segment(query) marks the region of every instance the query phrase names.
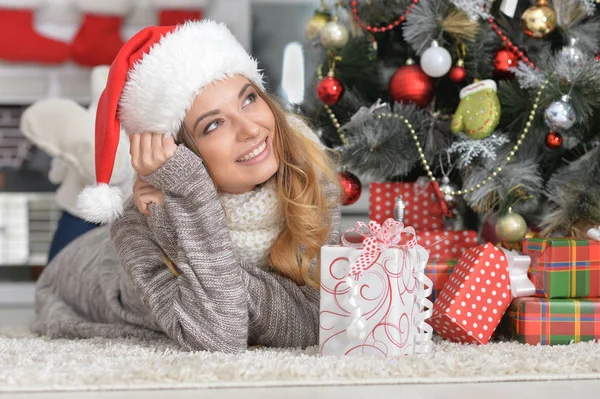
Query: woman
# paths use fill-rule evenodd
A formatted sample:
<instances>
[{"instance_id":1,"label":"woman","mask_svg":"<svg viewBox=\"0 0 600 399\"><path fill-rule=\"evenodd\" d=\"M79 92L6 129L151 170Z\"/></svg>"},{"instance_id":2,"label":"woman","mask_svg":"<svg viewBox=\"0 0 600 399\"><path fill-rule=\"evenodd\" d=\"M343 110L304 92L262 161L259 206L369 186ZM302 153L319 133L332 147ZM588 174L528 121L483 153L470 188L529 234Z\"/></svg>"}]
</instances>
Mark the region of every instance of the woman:
<instances>
[{"instance_id":1,"label":"woman","mask_svg":"<svg viewBox=\"0 0 600 399\"><path fill-rule=\"evenodd\" d=\"M112 222L109 227L98 228L70 244L47 267L38 282L36 294L36 317L31 330L52 337L133 336L154 337L162 332L189 350L241 352L251 345L306 347L318 343L319 315L319 254L321 245L337 243L339 232L339 193L334 165L306 125L293 115L286 115L264 91L258 66L223 25L204 20L175 27L151 27L140 32L126 44L111 67L108 84L99 103L96 124L96 175L98 186L82 192L80 204L92 222ZM132 164L138 175L133 198L122 208L117 191L108 185L121 126L130 136Z\"/></svg>"}]
</instances>

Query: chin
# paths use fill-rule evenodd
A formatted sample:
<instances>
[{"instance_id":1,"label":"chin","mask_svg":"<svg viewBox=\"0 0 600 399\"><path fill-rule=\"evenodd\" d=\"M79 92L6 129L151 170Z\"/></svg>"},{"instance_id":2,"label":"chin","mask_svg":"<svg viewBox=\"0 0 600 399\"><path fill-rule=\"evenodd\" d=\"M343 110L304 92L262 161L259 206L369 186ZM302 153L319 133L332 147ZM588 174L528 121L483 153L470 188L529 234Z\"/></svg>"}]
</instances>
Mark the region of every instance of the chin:
<instances>
[{"instance_id":1,"label":"chin","mask_svg":"<svg viewBox=\"0 0 600 399\"><path fill-rule=\"evenodd\" d=\"M252 176L254 181L256 181L255 185L259 185L264 183L273 177L276 173L278 169L278 166L276 162L274 162L273 165L265 165L265 167Z\"/></svg>"}]
</instances>

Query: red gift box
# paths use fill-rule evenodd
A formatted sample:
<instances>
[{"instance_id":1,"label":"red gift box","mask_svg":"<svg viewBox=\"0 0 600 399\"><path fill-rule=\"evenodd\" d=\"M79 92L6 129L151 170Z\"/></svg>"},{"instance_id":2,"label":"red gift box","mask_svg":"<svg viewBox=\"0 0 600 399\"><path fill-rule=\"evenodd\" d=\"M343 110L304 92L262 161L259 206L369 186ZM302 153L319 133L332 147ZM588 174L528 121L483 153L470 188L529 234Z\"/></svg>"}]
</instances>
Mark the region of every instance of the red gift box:
<instances>
[{"instance_id":1,"label":"red gift box","mask_svg":"<svg viewBox=\"0 0 600 399\"><path fill-rule=\"evenodd\" d=\"M435 261L440 261L444 260L457 259L470 248L477 246L478 242L478 233L470 230L456 231L433 230L433 231L425 230L427 231L417 231L417 242L421 245L429 252L430 260Z\"/></svg>"},{"instance_id":2,"label":"red gift box","mask_svg":"<svg viewBox=\"0 0 600 399\"><path fill-rule=\"evenodd\" d=\"M402 221L405 225L411 226L418 230L440 230L443 226L443 212L439 201L431 184L406 183L406 182L388 182L384 183L370 183L370 219L375 221L381 224L389 218L394 218L394 210L396 199L400 194L405 205L404 217Z\"/></svg>"},{"instance_id":3,"label":"red gift box","mask_svg":"<svg viewBox=\"0 0 600 399\"><path fill-rule=\"evenodd\" d=\"M527 270L530 262L529 257L499 249L490 243L483 245L469 249L460 259L445 285L441 293L434 304L433 313L430 323L438 335L455 342L487 344L514 297L532 295L536 292L532 282L527 279ZM509 267L514 271L512 279ZM511 290L511 284L515 285Z\"/></svg>"}]
</instances>

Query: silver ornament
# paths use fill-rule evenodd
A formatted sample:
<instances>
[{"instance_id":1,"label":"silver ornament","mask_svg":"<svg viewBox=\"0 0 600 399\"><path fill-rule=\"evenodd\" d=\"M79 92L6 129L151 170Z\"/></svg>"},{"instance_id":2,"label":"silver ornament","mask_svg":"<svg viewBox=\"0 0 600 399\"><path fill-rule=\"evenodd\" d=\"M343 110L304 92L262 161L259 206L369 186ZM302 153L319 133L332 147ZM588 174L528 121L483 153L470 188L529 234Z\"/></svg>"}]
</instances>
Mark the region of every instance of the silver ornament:
<instances>
[{"instance_id":1,"label":"silver ornament","mask_svg":"<svg viewBox=\"0 0 600 399\"><path fill-rule=\"evenodd\" d=\"M560 51L559 56L570 64L574 66L583 66L583 61L584 55L582 51L576 46L576 38L571 38L568 46L564 46Z\"/></svg>"},{"instance_id":2,"label":"silver ornament","mask_svg":"<svg viewBox=\"0 0 600 399\"><path fill-rule=\"evenodd\" d=\"M570 97L567 95L563 95L560 101L554 101L545 111L545 124L552 130L567 130L572 127L576 120L576 115L574 109L569 103Z\"/></svg>"},{"instance_id":3,"label":"silver ornament","mask_svg":"<svg viewBox=\"0 0 600 399\"><path fill-rule=\"evenodd\" d=\"M450 179L446 176L444 176L441 181L441 183L439 187L443 195L444 200L450 209L454 208L456 205L456 197L448 194L450 192L455 192L459 190L458 186L450 182Z\"/></svg>"},{"instance_id":4,"label":"silver ornament","mask_svg":"<svg viewBox=\"0 0 600 399\"><path fill-rule=\"evenodd\" d=\"M496 222L496 228L495 228L497 237L503 242L512 243L516 243L522 240L526 236L527 230L527 224L524 218L517 213L509 212L509 213L499 218Z\"/></svg>"},{"instance_id":5,"label":"silver ornament","mask_svg":"<svg viewBox=\"0 0 600 399\"><path fill-rule=\"evenodd\" d=\"M401 195L400 195L396 198L395 202L394 211L394 219L400 222L403 222L405 215L406 205L403 200Z\"/></svg>"},{"instance_id":6,"label":"silver ornament","mask_svg":"<svg viewBox=\"0 0 600 399\"><path fill-rule=\"evenodd\" d=\"M338 49L344 47L347 43L349 39L349 33L347 29L343 24L333 21L326 23L320 32L320 39L323 46L329 49Z\"/></svg>"}]
</instances>

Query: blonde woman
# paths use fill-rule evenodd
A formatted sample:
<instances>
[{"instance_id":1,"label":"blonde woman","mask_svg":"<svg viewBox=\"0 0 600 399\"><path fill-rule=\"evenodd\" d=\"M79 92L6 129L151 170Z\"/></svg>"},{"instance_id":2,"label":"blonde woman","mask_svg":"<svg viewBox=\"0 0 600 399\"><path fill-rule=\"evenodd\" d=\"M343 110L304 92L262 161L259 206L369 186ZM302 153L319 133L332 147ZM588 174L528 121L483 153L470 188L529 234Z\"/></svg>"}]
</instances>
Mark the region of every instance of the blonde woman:
<instances>
[{"instance_id":1,"label":"blonde woman","mask_svg":"<svg viewBox=\"0 0 600 399\"><path fill-rule=\"evenodd\" d=\"M204 20L175 27L151 27L140 32L126 44L111 67L108 84L99 103L96 124L96 186L85 190L80 197L80 207L86 210L87 220L111 224L86 234L66 247L47 267L38 282L36 296L37 316L31 330L51 337L136 336L150 338L165 334L186 349L231 352L245 351L248 345L302 347L317 344L319 325L319 256L321 246L338 242L340 213L338 184L334 163L307 126L296 116L285 113L263 89L262 76L255 62L223 25ZM130 136L132 164L138 175L132 199L123 205L117 188L109 186L120 127Z\"/></svg>"}]
</instances>

